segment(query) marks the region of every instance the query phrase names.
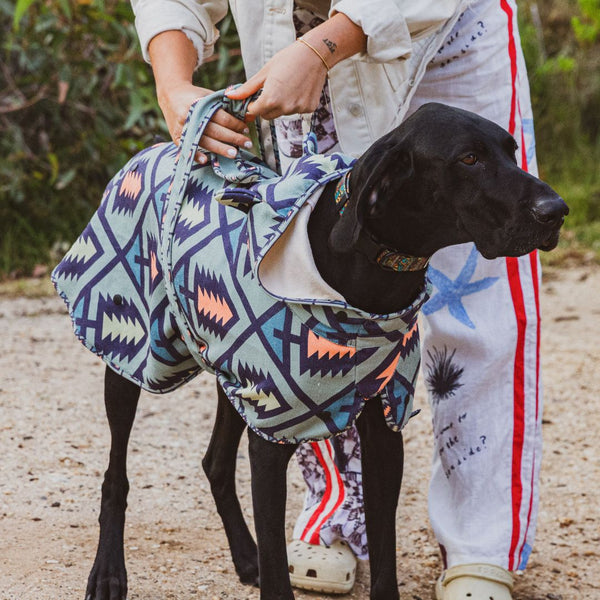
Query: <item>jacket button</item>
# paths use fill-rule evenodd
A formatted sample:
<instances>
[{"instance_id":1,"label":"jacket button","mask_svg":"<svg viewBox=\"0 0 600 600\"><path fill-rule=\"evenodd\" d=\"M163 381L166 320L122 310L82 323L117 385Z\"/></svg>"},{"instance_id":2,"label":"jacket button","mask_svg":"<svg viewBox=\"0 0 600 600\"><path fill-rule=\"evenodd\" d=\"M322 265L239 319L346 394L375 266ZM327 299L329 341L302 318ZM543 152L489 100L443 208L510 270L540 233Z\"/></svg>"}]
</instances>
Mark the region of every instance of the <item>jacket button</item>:
<instances>
[{"instance_id":1,"label":"jacket button","mask_svg":"<svg viewBox=\"0 0 600 600\"><path fill-rule=\"evenodd\" d=\"M122 305L123 299L121 295L117 294L113 296L113 300L114 304L118 306Z\"/></svg>"},{"instance_id":2,"label":"jacket button","mask_svg":"<svg viewBox=\"0 0 600 600\"><path fill-rule=\"evenodd\" d=\"M348 105L348 110L352 116L357 117L359 117L362 113L362 109L360 105L355 103L353 104Z\"/></svg>"},{"instance_id":3,"label":"jacket button","mask_svg":"<svg viewBox=\"0 0 600 600\"><path fill-rule=\"evenodd\" d=\"M340 311L336 313L336 316L339 322L343 323L347 321L348 317L347 313L344 311Z\"/></svg>"}]
</instances>

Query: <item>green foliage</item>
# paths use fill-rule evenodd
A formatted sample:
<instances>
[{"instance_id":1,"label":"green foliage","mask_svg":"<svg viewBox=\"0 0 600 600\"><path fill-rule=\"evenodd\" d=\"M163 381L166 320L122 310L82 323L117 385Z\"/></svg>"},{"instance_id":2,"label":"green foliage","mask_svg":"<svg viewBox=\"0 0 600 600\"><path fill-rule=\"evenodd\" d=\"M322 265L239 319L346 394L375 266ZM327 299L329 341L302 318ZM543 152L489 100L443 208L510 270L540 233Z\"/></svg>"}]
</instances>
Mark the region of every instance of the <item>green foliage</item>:
<instances>
[{"instance_id":1,"label":"green foliage","mask_svg":"<svg viewBox=\"0 0 600 600\"><path fill-rule=\"evenodd\" d=\"M575 35L578 41L583 44L592 44L597 40L600 33L600 0L579 0L579 7L583 17L576 16L572 17L571 22Z\"/></svg>"},{"instance_id":2,"label":"green foliage","mask_svg":"<svg viewBox=\"0 0 600 600\"><path fill-rule=\"evenodd\" d=\"M21 21L23 17L31 5L36 0L18 0L15 6L13 22L13 27L15 31L18 30Z\"/></svg>"},{"instance_id":3,"label":"green foliage","mask_svg":"<svg viewBox=\"0 0 600 600\"><path fill-rule=\"evenodd\" d=\"M0 233L0 274L29 272L34 264L51 260L74 240L96 208L107 181L135 152L153 142L156 136L169 137L157 104L151 69L142 61L129 1L111 0L0 0ZM525 0L520 3L521 35L529 70L536 123L537 147L542 176L560 191L572 208L567 224L572 227L586 225L584 238L588 243L600 229L588 225L600 219L600 0ZM242 68L234 22L229 15L220 25L221 39L210 62L202 68L196 82L203 87L218 89L243 79Z\"/></svg>"},{"instance_id":4,"label":"green foliage","mask_svg":"<svg viewBox=\"0 0 600 600\"><path fill-rule=\"evenodd\" d=\"M48 261L53 247L59 252L79 233L97 206L104 188L110 178L133 154L154 141L157 135L169 139L156 99L151 69L142 61L129 3L117 0L18 0L15 6L10 0L0 0L0 155L3 159L0 163L0 273L29 272L36 263ZM224 33L215 60L205 67L198 83L216 89L241 79L241 58L231 49L237 47L237 36L230 17L223 24Z\"/></svg>"},{"instance_id":5,"label":"green foliage","mask_svg":"<svg viewBox=\"0 0 600 600\"><path fill-rule=\"evenodd\" d=\"M521 5L521 37L528 67L536 126L537 150L541 176L561 193L572 209L566 224L573 228L600 219L600 76L600 40L598 36L600 21L600 0L559 1L548 0L544 3L526 2ZM588 26L595 30L594 36L590 34ZM580 29L575 23L583 24Z\"/></svg>"}]
</instances>

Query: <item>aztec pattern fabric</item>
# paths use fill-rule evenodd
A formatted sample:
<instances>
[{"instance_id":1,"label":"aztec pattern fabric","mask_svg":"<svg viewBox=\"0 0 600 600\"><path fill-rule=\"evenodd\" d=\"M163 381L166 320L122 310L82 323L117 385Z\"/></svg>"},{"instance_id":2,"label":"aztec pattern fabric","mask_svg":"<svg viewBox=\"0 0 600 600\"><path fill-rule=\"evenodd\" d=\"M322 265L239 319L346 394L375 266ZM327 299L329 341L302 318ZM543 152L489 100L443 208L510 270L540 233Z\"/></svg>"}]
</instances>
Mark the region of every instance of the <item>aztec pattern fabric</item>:
<instances>
[{"instance_id":1,"label":"aztec pattern fabric","mask_svg":"<svg viewBox=\"0 0 600 600\"><path fill-rule=\"evenodd\" d=\"M53 282L69 308L76 336L112 368L151 392L169 392L196 375L202 368L215 373L233 405L253 430L270 441L295 443L329 437L352 426L367 399L381 394L389 427L399 430L409 418L420 357L416 314L427 297L425 289L411 306L400 313L375 315L358 310L341 301L309 298L279 298L263 288L259 276L260 262L303 205L327 183L338 179L352 166L352 159L338 153L328 156L313 154L314 138L307 138L304 155L281 177L249 153L240 152L238 160L212 158L212 163L202 167L193 160L203 129L214 112L224 104L222 91L196 103L190 113L179 150L174 144L159 144L136 155L109 183L97 213L53 273Z\"/></svg>"}]
</instances>

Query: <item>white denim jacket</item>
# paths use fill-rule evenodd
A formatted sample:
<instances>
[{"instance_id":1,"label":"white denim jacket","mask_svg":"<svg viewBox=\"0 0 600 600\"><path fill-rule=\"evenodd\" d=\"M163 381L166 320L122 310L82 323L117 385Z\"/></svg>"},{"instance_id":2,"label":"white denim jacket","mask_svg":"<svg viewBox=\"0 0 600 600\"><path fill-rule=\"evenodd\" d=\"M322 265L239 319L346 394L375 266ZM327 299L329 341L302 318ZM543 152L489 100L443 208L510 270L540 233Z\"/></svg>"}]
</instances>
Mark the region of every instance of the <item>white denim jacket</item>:
<instances>
[{"instance_id":1,"label":"white denim jacket","mask_svg":"<svg viewBox=\"0 0 600 600\"><path fill-rule=\"evenodd\" d=\"M472 0L335 0L303 0L295 3L323 13L342 12L361 27L367 36L367 51L340 62L329 71L329 86L336 129L342 151L356 157L363 153L372 143L399 123L405 115L413 91L423 75L427 64L438 49L460 15ZM131 0L136 17L136 26L145 60L149 60L147 49L149 42L155 35L168 30L181 30L190 38L198 52L199 64L212 53L218 34L216 25L227 13L228 0ZM296 37L293 21L294 0L229 0L239 34L246 75L251 77L277 52L292 43ZM269 136L265 134L265 151L270 157Z\"/></svg>"}]
</instances>

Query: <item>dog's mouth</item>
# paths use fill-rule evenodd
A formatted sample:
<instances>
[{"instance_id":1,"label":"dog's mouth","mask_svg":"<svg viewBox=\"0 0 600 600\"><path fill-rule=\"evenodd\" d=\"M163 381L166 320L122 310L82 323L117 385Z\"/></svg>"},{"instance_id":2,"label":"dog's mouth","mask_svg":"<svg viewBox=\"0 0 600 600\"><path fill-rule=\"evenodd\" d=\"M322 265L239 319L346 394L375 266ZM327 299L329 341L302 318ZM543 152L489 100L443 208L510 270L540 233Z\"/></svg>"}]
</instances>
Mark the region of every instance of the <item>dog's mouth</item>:
<instances>
[{"instance_id":1,"label":"dog's mouth","mask_svg":"<svg viewBox=\"0 0 600 600\"><path fill-rule=\"evenodd\" d=\"M528 235L520 240L516 240L512 243L506 244L506 251L500 254L504 254L507 256L520 256L528 254L537 249L546 252L553 250L559 244L561 223L554 227L549 231L541 231L533 235Z\"/></svg>"},{"instance_id":2,"label":"dog's mouth","mask_svg":"<svg viewBox=\"0 0 600 600\"><path fill-rule=\"evenodd\" d=\"M551 232L547 237L538 247L541 251L550 251L554 249L558 244L560 237L560 227L555 231Z\"/></svg>"},{"instance_id":3,"label":"dog's mouth","mask_svg":"<svg viewBox=\"0 0 600 600\"><path fill-rule=\"evenodd\" d=\"M553 250L558 244L560 236L561 223L557 224L550 230L538 230L534 232L528 231L506 231L505 229L494 232L481 241L475 241L476 246L484 258L489 259L493 259L504 256L516 257L525 255L537 249L547 252Z\"/></svg>"},{"instance_id":4,"label":"dog's mouth","mask_svg":"<svg viewBox=\"0 0 600 600\"><path fill-rule=\"evenodd\" d=\"M546 252L553 250L558 245L560 237L560 231L565 219L564 215L556 215L550 220L544 221L532 211L527 211L518 221L514 220L509 223L489 222L485 228L474 226L470 215L458 215L456 223L457 230L463 232L472 239L481 255L487 259L493 259L501 257L516 257L526 255L537 249ZM568 214L568 208L563 213Z\"/></svg>"}]
</instances>

